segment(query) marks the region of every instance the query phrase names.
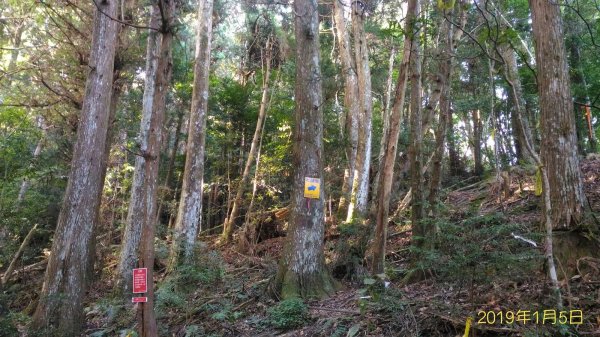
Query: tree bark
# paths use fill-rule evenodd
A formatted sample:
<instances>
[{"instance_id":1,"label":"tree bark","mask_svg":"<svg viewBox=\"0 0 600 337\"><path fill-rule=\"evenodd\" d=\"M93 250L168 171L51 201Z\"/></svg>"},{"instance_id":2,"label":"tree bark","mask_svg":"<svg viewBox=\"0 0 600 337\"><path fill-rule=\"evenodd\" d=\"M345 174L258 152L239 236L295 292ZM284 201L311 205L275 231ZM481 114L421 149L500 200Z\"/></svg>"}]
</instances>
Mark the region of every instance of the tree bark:
<instances>
[{"instance_id":1,"label":"tree bark","mask_svg":"<svg viewBox=\"0 0 600 337\"><path fill-rule=\"evenodd\" d=\"M351 48L350 39L345 14L345 8L350 5L337 0L334 3L334 9L335 31L337 39L340 60L344 82L344 87L345 129L347 140L347 144L345 149L348 166L345 170L341 196L338 208L338 215L347 214L347 209L351 196L351 191L354 178L358 145L358 123L360 111L357 76L355 62L351 55Z\"/></svg>"},{"instance_id":2,"label":"tree bark","mask_svg":"<svg viewBox=\"0 0 600 337\"><path fill-rule=\"evenodd\" d=\"M138 139L139 145L139 153L135 159L135 169L133 177L132 189L119 265L120 285L126 298L131 297L132 285L132 268L148 268L149 287L147 292L148 302L139 304L139 313L141 317L140 336L156 336L158 332L154 313L153 302L154 237L157 206L157 196L160 150L162 139L162 128L166 106L166 99L172 71L171 45L173 36L171 27L174 11L174 1L164 0L154 0L152 4L147 43L146 68L146 78L143 98L142 117Z\"/></svg>"},{"instance_id":3,"label":"tree bark","mask_svg":"<svg viewBox=\"0 0 600 337\"><path fill-rule=\"evenodd\" d=\"M322 82L320 66L319 21L317 0L294 0L296 51L295 123L293 137L293 156L294 178L288 231L284 254L281 260L273 290L284 298L300 296L305 298L329 296L333 291L333 281L325 266L323 250L324 232L324 193L322 188L318 199L304 198L305 177L320 179L321 187L324 186L323 175L323 139Z\"/></svg>"},{"instance_id":4,"label":"tree bark","mask_svg":"<svg viewBox=\"0 0 600 337\"><path fill-rule=\"evenodd\" d=\"M235 222L238 217L243 195L250 178L250 172L258 149L258 145L266 116L269 93L269 87L271 64L271 57L270 55L272 46L269 38L264 49L265 59L263 60L264 64L262 95L259 110L258 118L251 145L245 165L241 180L237 189L231 212L229 216L225 221L222 236L223 241L226 242L230 241L232 235Z\"/></svg>"},{"instance_id":5,"label":"tree bark","mask_svg":"<svg viewBox=\"0 0 600 337\"><path fill-rule=\"evenodd\" d=\"M39 140L33 153L32 160L34 163L41 153L42 148L45 140L46 134L45 128L42 116L38 116L38 126L41 130L41 135ZM25 195L30 186L30 179L24 178L21 183L17 199L15 205L15 209L18 209L25 198ZM30 164L30 168L34 167L32 162L32 164Z\"/></svg>"},{"instance_id":6,"label":"tree bark","mask_svg":"<svg viewBox=\"0 0 600 337\"><path fill-rule=\"evenodd\" d=\"M411 218L413 239L413 243L417 246L423 246L426 239L431 233L421 222L424 216L423 180L422 165L422 152L421 147L423 139L422 128L423 124L422 113L421 70L421 48L418 34L412 42L410 66L411 70L410 133L409 159L412 195L411 206Z\"/></svg>"},{"instance_id":7,"label":"tree bark","mask_svg":"<svg viewBox=\"0 0 600 337\"><path fill-rule=\"evenodd\" d=\"M377 200L378 192L378 186L377 182L379 181L382 169L382 160L384 156L385 148L387 141L386 137L389 136L389 132L390 120L389 116L391 107L391 103L394 63L396 58L397 50L396 46L394 45L391 50L388 65L388 75L386 83L386 90L384 96L384 109L382 115L383 125L382 136L380 140L380 150L378 156L378 166L376 174L374 178L375 185L374 183L372 190L372 199L373 201ZM371 213L376 213L376 202L371 203Z\"/></svg>"},{"instance_id":8,"label":"tree bark","mask_svg":"<svg viewBox=\"0 0 600 337\"><path fill-rule=\"evenodd\" d=\"M375 237L372 250L373 254L371 258L371 271L375 274L383 272L386 246L388 217L394 165L395 163L401 121L405 98L405 93L407 84L410 60L415 57L412 53L413 45L414 40L418 38L417 18L419 11L418 0L409 0L405 25L405 35L403 51L403 58L399 68L399 75L396 88L395 96L395 100L390 113L390 125L388 133L385 137L386 140L384 156L382 159L380 178L378 182L378 191L376 212L375 216L376 220Z\"/></svg>"},{"instance_id":9,"label":"tree bark","mask_svg":"<svg viewBox=\"0 0 600 337\"><path fill-rule=\"evenodd\" d=\"M213 0L199 1L198 18L198 31L196 39L196 59L194 69L194 83L188 133L188 139L186 149L186 160L184 168L183 183L176 222L174 227L173 240L170 259L170 269L174 268L179 261L182 254L186 259L191 257L197 234L201 227L202 195L204 164L206 117L208 106L211 44L212 34L212 22Z\"/></svg>"},{"instance_id":10,"label":"tree bark","mask_svg":"<svg viewBox=\"0 0 600 337\"><path fill-rule=\"evenodd\" d=\"M577 150L577 143L568 69L566 57L561 16L558 4L544 0L529 0L532 14L533 32L536 48L536 58L542 134L541 155L542 162L547 171L552 209L551 219L555 229L571 229L580 221L583 215L584 197Z\"/></svg>"},{"instance_id":11,"label":"tree bark","mask_svg":"<svg viewBox=\"0 0 600 337\"><path fill-rule=\"evenodd\" d=\"M107 0L98 3L98 7L105 15L96 10L94 17L94 25L87 82L74 150L69 179L52 246L52 253L49 259L39 302L31 324L32 330L53 330L62 336L77 336L83 319L82 308L87 282L86 278L89 268L90 245L97 221L102 190L105 165L101 165L106 141L113 80L114 61L119 25L107 16L116 17L118 5L117 0Z\"/></svg>"},{"instance_id":12,"label":"tree bark","mask_svg":"<svg viewBox=\"0 0 600 337\"><path fill-rule=\"evenodd\" d=\"M479 109L475 109L471 111L471 120L473 124L472 132L473 146L474 174L480 176L482 175L484 171L482 159L482 142L483 122L481 117L481 113ZM496 143L499 141L499 133L497 129L494 138ZM500 160L497 157L496 160Z\"/></svg>"},{"instance_id":13,"label":"tree bark","mask_svg":"<svg viewBox=\"0 0 600 337\"><path fill-rule=\"evenodd\" d=\"M160 196L158 202L157 219L156 223L160 223L164 206L167 201L166 199L172 195L170 187L176 160L177 154L179 147L181 132L183 125L184 114L180 111L177 119L177 123L174 136L173 145L170 152L169 157L167 165L167 170L162 190L164 191L162 198Z\"/></svg>"},{"instance_id":14,"label":"tree bark","mask_svg":"<svg viewBox=\"0 0 600 337\"><path fill-rule=\"evenodd\" d=\"M356 215L360 219L365 217L368 209L369 175L371 160L372 120L372 107L371 76L369 62L369 54L368 47L364 25L365 12L363 12L364 8L353 2L352 7L352 24L354 40L354 46L358 84L359 118L358 146L350 201L346 222L352 222Z\"/></svg>"},{"instance_id":15,"label":"tree bark","mask_svg":"<svg viewBox=\"0 0 600 337\"><path fill-rule=\"evenodd\" d=\"M511 92L510 96L513 101L513 107L511 116L516 152L518 161L525 163L533 163L533 158L531 153L527 150L526 143L528 139L532 139L531 131L528 120L522 116L526 116L525 105L520 77L519 77L516 57L516 53L509 44L505 44L499 47L499 51L504 63L504 75L511 88Z\"/></svg>"},{"instance_id":16,"label":"tree bark","mask_svg":"<svg viewBox=\"0 0 600 337\"><path fill-rule=\"evenodd\" d=\"M591 123L592 118L587 118L591 113L590 106L591 104L589 95L588 84L585 73L582 67L581 60L581 54L580 43L578 35L583 33L580 21L577 17L573 18L572 15L567 15L565 19L567 26L571 28L566 39L566 48L568 49L570 58L571 80L575 87L574 93L578 102L586 104L586 106L576 106L576 118L577 116L576 126L578 133L578 146L580 143L580 153L585 155L585 146L584 141L587 136L588 141L589 152L594 154L597 150L597 141L595 136L595 132Z\"/></svg>"},{"instance_id":17,"label":"tree bark","mask_svg":"<svg viewBox=\"0 0 600 337\"><path fill-rule=\"evenodd\" d=\"M449 12L443 14L449 16L452 21L455 15L458 19L459 26L456 30L445 18L441 24L442 31L441 35L443 39L440 54L439 69L440 79L439 122L436 132L436 140L432 163L428 199L431 214L434 219L438 215L438 197L441 186L442 166L442 162L444 155L444 147L448 134L448 122L451 117L451 100L450 96L451 88L451 82L453 74L454 60L458 42L462 35L462 30L466 23L466 11L463 10L464 0Z\"/></svg>"}]
</instances>

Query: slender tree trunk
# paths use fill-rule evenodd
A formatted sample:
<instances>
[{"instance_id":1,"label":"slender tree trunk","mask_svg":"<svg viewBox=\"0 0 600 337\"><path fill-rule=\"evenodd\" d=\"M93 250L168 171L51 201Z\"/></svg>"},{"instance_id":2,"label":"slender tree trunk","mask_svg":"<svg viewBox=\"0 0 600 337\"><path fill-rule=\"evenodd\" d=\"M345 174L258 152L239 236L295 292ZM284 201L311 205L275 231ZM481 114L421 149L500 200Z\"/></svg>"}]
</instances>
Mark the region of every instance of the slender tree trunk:
<instances>
[{"instance_id":1,"label":"slender tree trunk","mask_svg":"<svg viewBox=\"0 0 600 337\"><path fill-rule=\"evenodd\" d=\"M269 87L271 64L271 57L270 55L271 43L269 38L264 49L265 57L263 61L264 65L262 96L260 104L258 118L249 153L245 165L241 180L237 189L231 212L228 219L225 220L222 236L223 242L228 242L231 238L236 219L238 218L240 206L242 202L242 197L250 178L250 172L258 149L258 145L266 116L267 112L267 108L270 86Z\"/></svg>"},{"instance_id":2,"label":"slender tree trunk","mask_svg":"<svg viewBox=\"0 0 600 337\"><path fill-rule=\"evenodd\" d=\"M459 153L456 145L456 141L454 137L455 133L454 130L454 114L452 110L450 110L448 118L448 126L447 141L449 161L449 170L451 176L455 176L463 172L462 164L461 162Z\"/></svg>"},{"instance_id":3,"label":"slender tree trunk","mask_svg":"<svg viewBox=\"0 0 600 337\"><path fill-rule=\"evenodd\" d=\"M242 252L250 251L254 255L254 247L257 243L258 239L256 229L252 224L250 217L254 208L254 203L258 187L259 172L259 168L261 155L261 151L264 134L265 123L263 123L256 158L256 165L254 174L251 199L245 216L242 234L238 241L238 249Z\"/></svg>"},{"instance_id":4,"label":"slender tree trunk","mask_svg":"<svg viewBox=\"0 0 600 337\"><path fill-rule=\"evenodd\" d=\"M531 130L527 119L519 116L526 116L525 107L525 101L523 95L521 82L519 77L515 50L506 44L499 47L500 55L504 62L504 75L511 88L511 92L510 96L513 101L513 108L511 118L514 136L517 159L524 163L533 163L532 155L527 149L525 145L528 139L532 140ZM520 108L520 112L515 110Z\"/></svg>"},{"instance_id":5,"label":"slender tree trunk","mask_svg":"<svg viewBox=\"0 0 600 337\"><path fill-rule=\"evenodd\" d=\"M384 96L384 109L382 114L383 126L382 136L380 140L380 150L378 156L378 168L374 180L375 183L372 189L372 200L377 200L378 192L378 186L377 182L379 181L382 169L382 160L384 156L385 148L387 141L386 137L389 136L390 118L389 118L391 106L391 102L394 64L397 52L396 46L394 44L391 51L388 63L388 75L386 85L386 90ZM376 213L376 202L371 203L371 213Z\"/></svg>"},{"instance_id":6,"label":"slender tree trunk","mask_svg":"<svg viewBox=\"0 0 600 337\"><path fill-rule=\"evenodd\" d=\"M163 200L158 199L157 221L155 222L160 223L161 218L164 205L167 201L165 199L171 195L170 190L171 182L173 174L175 167L175 163L179 147L181 131L183 125L184 113L179 113L174 137L173 146L171 149L167 166L167 170L163 187L164 194L162 197Z\"/></svg>"},{"instance_id":7,"label":"slender tree trunk","mask_svg":"<svg viewBox=\"0 0 600 337\"><path fill-rule=\"evenodd\" d=\"M170 261L170 269L174 268L182 254L187 258L191 257L197 234L201 227L202 193L204 170L204 164L206 117L208 105L210 60L211 50L213 0L199 1L198 18L198 31L196 41L196 59L194 67L194 83L190 116L182 190L176 222L174 227L173 240Z\"/></svg>"},{"instance_id":8,"label":"slender tree trunk","mask_svg":"<svg viewBox=\"0 0 600 337\"><path fill-rule=\"evenodd\" d=\"M409 64L411 59L415 57L412 53L414 40L418 38L419 30L417 26L417 18L419 11L418 0L409 0L405 25L405 35L403 51L403 58L399 68L399 75L396 88L395 99L390 115L390 126L388 130L388 135L385 136L387 140L381 166L381 174L378 183L378 193L376 213L375 216L376 220L375 237L372 250L373 254L371 260L371 271L375 274L383 272L386 246L388 217L394 165L396 157L401 121L409 70Z\"/></svg>"},{"instance_id":9,"label":"slender tree trunk","mask_svg":"<svg viewBox=\"0 0 600 337\"><path fill-rule=\"evenodd\" d=\"M139 153L136 157L131 196L119 265L120 285L126 298L130 297L132 289L132 269L136 267L147 268L148 272L149 287L147 292L148 302L138 305L141 318L140 331L140 336L158 336L153 304L154 237L157 203L158 174L160 153L160 147L162 140L162 126L164 118L166 105L166 98L170 81L172 68L171 55L172 29L171 24L174 8L174 1L162 0L154 0L151 9L151 16L149 25L153 30L149 31L147 42L146 69L146 79L144 91L141 126L138 138L139 146Z\"/></svg>"},{"instance_id":10,"label":"slender tree trunk","mask_svg":"<svg viewBox=\"0 0 600 337\"><path fill-rule=\"evenodd\" d=\"M360 107L359 100L357 76L355 62L351 55L351 47L349 34L345 15L346 11L345 8L350 5L340 1L334 1L334 11L335 29L338 45L339 54L344 82L345 131L347 139L347 144L345 149L348 166L345 170L341 196L338 208L338 215L347 214L347 209L351 194L352 184L354 180L354 176L358 146L358 136Z\"/></svg>"},{"instance_id":11,"label":"slender tree trunk","mask_svg":"<svg viewBox=\"0 0 600 337\"><path fill-rule=\"evenodd\" d=\"M369 175L371 160L372 120L372 107L371 76L369 62L369 54L364 23L365 14L362 7L357 4L357 2L353 2L352 7L352 22L356 65L358 84L358 96L360 113L359 118L358 146L357 151L350 203L348 207L347 222L351 222L356 215L359 218L365 218L368 208Z\"/></svg>"},{"instance_id":12,"label":"slender tree trunk","mask_svg":"<svg viewBox=\"0 0 600 337\"><path fill-rule=\"evenodd\" d=\"M541 159L548 175L552 211L551 218L554 229L569 229L574 227L582 218L585 197L583 193L582 182L577 151L577 144L568 68L563 37L562 23L559 5L545 0L529 0L532 16L534 38L536 46L536 62L538 69L538 86L540 106L542 139L541 150Z\"/></svg>"},{"instance_id":13,"label":"slender tree trunk","mask_svg":"<svg viewBox=\"0 0 600 337\"><path fill-rule=\"evenodd\" d=\"M15 32L13 39L13 50L11 51L11 55L8 67L9 77L8 75L7 87L10 88L12 81L12 76L16 69L17 63L21 48L22 42L22 36L26 27L25 23L20 23ZM45 134L43 119L41 116L37 116L38 126L43 131L34 151L32 160L35 161L41 152L42 147L44 142ZM15 205L15 209L18 209L23 201L26 193L30 185L30 179L24 178L21 183L21 184Z\"/></svg>"},{"instance_id":14,"label":"slender tree trunk","mask_svg":"<svg viewBox=\"0 0 600 337\"><path fill-rule=\"evenodd\" d=\"M421 147L423 139L422 130L423 123L422 116L421 67L421 47L418 33L412 43L410 68L411 68L411 94L410 108L411 112L410 119L410 137L411 143L409 149L409 157L412 195L411 208L411 215L413 242L418 246L423 246L426 239L431 233L421 222L424 216L423 180L422 165L422 152Z\"/></svg>"},{"instance_id":15,"label":"slender tree trunk","mask_svg":"<svg viewBox=\"0 0 600 337\"><path fill-rule=\"evenodd\" d=\"M32 321L32 330L54 330L62 336L77 336L83 320L82 308L87 282L86 278L89 268L90 245L95 226L97 222L103 184L103 165L100 165L105 149L112 89L115 52L119 25L107 16L116 17L118 5L117 0L106 0L97 4L99 8L105 15L96 10L94 17L94 25L90 58L90 66L74 150L69 180L53 241L52 252L50 256L38 305Z\"/></svg>"},{"instance_id":16,"label":"slender tree trunk","mask_svg":"<svg viewBox=\"0 0 600 337\"><path fill-rule=\"evenodd\" d=\"M484 169L482 159L482 142L483 122L481 118L481 114L479 109L475 109L471 111L471 120L473 124L473 146L474 174L479 176L483 174ZM494 137L495 141L498 141L499 137L499 133L497 131Z\"/></svg>"},{"instance_id":17,"label":"slender tree trunk","mask_svg":"<svg viewBox=\"0 0 600 337\"><path fill-rule=\"evenodd\" d=\"M441 83L439 107L440 112L439 117L439 124L436 133L436 143L434 153L432 159L432 165L428 199L431 214L434 219L439 211L437 206L439 193L441 187L442 163L445 148L444 147L448 134L448 123L451 116L451 101L450 97L452 76L453 78L454 57L457 47L458 42L462 36L463 28L466 23L466 12L463 8L465 4L464 0L449 12L445 13L452 21L454 16L458 17L459 26L456 30L445 18L442 23L442 46L440 54L441 58L439 62L439 72L442 76Z\"/></svg>"},{"instance_id":18,"label":"slender tree trunk","mask_svg":"<svg viewBox=\"0 0 600 337\"><path fill-rule=\"evenodd\" d=\"M594 153L597 151L597 142L593 128L591 123L592 119L590 106L591 104L589 95L587 79L581 65L581 54L578 37L571 37L567 39L567 48L569 49L570 59L571 79L572 83L578 86L583 94L576 98L579 103L583 103L587 106L581 106L577 105L577 109L576 113L577 117L576 126L578 130L578 142L581 146L580 152L585 153L584 139L588 137L589 152ZM572 20L579 21L579 17ZM577 21L574 25L580 25Z\"/></svg>"},{"instance_id":19,"label":"slender tree trunk","mask_svg":"<svg viewBox=\"0 0 600 337\"><path fill-rule=\"evenodd\" d=\"M38 126L41 130L41 135L35 148L33 152L32 161L36 161L40 154L44 143L46 133L42 116L38 116ZM24 178L21 184L18 195L15 205L15 208L18 209L23 201L26 193L29 188L30 184L30 179ZM33 163L30 166L31 169L33 167Z\"/></svg>"},{"instance_id":20,"label":"slender tree trunk","mask_svg":"<svg viewBox=\"0 0 600 337\"><path fill-rule=\"evenodd\" d=\"M295 118L293 156L294 178L287 239L273 290L284 298L300 296L306 298L327 296L333 292L333 280L326 268L323 251L324 229L324 192L321 188L318 199L304 198L305 178L320 178L321 187L324 186L323 175L323 138L322 85L321 81L318 7L316 0L294 0L295 21L296 57Z\"/></svg>"}]
</instances>

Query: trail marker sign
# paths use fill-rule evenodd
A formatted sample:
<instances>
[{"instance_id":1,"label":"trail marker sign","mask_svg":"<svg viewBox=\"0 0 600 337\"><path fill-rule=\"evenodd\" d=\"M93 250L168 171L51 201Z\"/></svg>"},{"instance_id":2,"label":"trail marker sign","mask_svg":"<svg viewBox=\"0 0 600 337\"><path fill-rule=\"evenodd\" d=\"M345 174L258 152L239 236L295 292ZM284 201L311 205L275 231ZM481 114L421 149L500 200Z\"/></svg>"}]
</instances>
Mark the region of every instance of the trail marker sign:
<instances>
[{"instance_id":1,"label":"trail marker sign","mask_svg":"<svg viewBox=\"0 0 600 337\"><path fill-rule=\"evenodd\" d=\"M147 287L147 268L135 268L137 269L133 269L133 292L134 294L141 293L146 293L148 288Z\"/></svg>"},{"instance_id":2,"label":"trail marker sign","mask_svg":"<svg viewBox=\"0 0 600 337\"><path fill-rule=\"evenodd\" d=\"M319 178L315 178L305 177L304 192L304 197L306 198L315 199L319 199L320 197L320 180Z\"/></svg>"},{"instance_id":3,"label":"trail marker sign","mask_svg":"<svg viewBox=\"0 0 600 337\"><path fill-rule=\"evenodd\" d=\"M132 299L132 303L146 303L148 300L148 298L146 297L133 297Z\"/></svg>"}]
</instances>

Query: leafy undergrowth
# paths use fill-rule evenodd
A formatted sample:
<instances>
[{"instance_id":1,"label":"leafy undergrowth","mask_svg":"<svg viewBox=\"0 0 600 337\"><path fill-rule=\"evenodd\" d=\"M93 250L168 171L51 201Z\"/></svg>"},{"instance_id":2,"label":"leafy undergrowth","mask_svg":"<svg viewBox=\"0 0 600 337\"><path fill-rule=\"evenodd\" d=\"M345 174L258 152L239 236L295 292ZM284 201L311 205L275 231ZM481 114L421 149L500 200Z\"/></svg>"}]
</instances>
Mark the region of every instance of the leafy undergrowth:
<instances>
[{"instance_id":1,"label":"leafy undergrowth","mask_svg":"<svg viewBox=\"0 0 600 337\"><path fill-rule=\"evenodd\" d=\"M472 319L471 336L600 336L600 263L597 257L579 258L576 273L565 278L567 272L559 269L565 311L582 310L582 324L541 324L516 322L518 310L528 311L532 320L543 318L544 310L558 309L551 296L543 260L543 240L539 226L539 199L535 195L531 176L512 180L510 195L505 195L494 179L448 191L440 216L430 223L437 230L437 237L432 250L415 250L410 247L411 228L406 226L407 214L396 219L398 226L390 222L386 274L374 276L339 274L343 288L329 298L317 301L288 300L279 302L267 295L266 289L275 272L285 238L274 238L259 243L252 256L238 252L235 245L199 244L193 264L185 265L168 275L164 271L165 241L157 244L156 312L161 336L253 336L335 336L342 337L365 336L464 336L468 318ZM114 244L104 260L101 276L91 287L86 306L86 336L135 336L136 318L132 305L114 297L112 291L118 245ZM32 301L31 289L39 287L40 276L12 286L17 295L0 318L0 336L16 335L27 323ZM327 259L335 258L335 247L360 251L365 250L364 243L349 244L348 240L360 227L332 227L327 230ZM600 160L583 162L585 187L593 211L600 211ZM408 275L418 275L416 282L405 284ZM203 242L217 242L217 236L203 237Z\"/></svg>"}]
</instances>

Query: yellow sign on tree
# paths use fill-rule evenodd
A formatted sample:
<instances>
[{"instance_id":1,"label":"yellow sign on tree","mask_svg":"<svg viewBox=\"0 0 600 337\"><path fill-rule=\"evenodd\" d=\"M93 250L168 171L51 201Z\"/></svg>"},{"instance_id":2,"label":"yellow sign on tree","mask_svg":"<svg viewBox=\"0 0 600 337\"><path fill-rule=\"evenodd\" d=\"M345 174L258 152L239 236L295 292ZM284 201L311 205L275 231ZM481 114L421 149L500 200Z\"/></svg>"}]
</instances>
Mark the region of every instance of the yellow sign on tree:
<instances>
[{"instance_id":1,"label":"yellow sign on tree","mask_svg":"<svg viewBox=\"0 0 600 337\"><path fill-rule=\"evenodd\" d=\"M304 194L304 198L319 199L320 197L320 180L319 178L315 178L305 177Z\"/></svg>"}]
</instances>

